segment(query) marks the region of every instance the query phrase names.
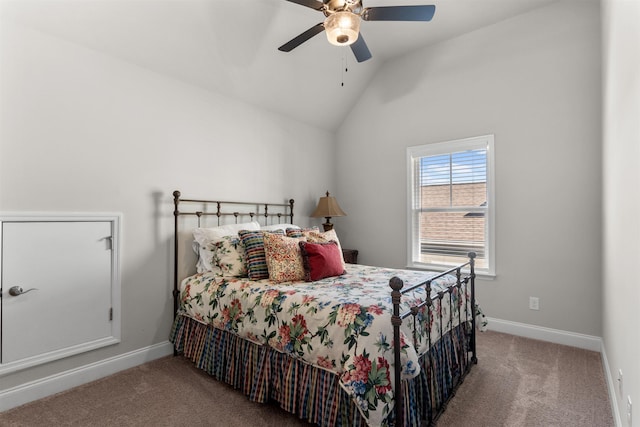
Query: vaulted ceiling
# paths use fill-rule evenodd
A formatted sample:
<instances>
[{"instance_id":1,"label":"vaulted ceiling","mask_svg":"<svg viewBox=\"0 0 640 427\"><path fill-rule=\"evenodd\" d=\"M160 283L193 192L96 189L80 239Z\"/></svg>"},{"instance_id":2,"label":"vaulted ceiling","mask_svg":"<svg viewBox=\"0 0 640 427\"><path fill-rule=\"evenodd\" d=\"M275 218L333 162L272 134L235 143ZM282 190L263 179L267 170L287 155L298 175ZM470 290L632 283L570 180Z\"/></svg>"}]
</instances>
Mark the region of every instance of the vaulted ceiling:
<instances>
[{"instance_id":1,"label":"vaulted ceiling","mask_svg":"<svg viewBox=\"0 0 640 427\"><path fill-rule=\"evenodd\" d=\"M180 80L325 129L335 130L366 88L369 81L383 63L428 45L461 35L559 0L363 0L364 7L398 5L433 4L437 7L432 22L362 22L361 31L373 55L371 60L357 64L349 48L330 45L322 33L288 53L278 52L277 47L325 19L321 12L284 0L1 0L1 18L60 38Z\"/></svg>"}]
</instances>

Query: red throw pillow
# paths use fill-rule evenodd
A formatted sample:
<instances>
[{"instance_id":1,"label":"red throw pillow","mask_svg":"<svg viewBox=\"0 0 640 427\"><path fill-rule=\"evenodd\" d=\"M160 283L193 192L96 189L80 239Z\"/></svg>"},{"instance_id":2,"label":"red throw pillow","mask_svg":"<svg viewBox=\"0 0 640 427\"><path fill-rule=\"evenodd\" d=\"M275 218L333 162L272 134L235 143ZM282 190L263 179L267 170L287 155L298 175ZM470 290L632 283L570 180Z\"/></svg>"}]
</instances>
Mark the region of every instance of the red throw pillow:
<instances>
[{"instance_id":1,"label":"red throw pillow","mask_svg":"<svg viewBox=\"0 0 640 427\"><path fill-rule=\"evenodd\" d=\"M332 241L327 243L313 243L302 241L299 244L301 250L305 272L305 281L316 281L324 278L342 275L345 271L343 266L341 253L336 242Z\"/></svg>"}]
</instances>

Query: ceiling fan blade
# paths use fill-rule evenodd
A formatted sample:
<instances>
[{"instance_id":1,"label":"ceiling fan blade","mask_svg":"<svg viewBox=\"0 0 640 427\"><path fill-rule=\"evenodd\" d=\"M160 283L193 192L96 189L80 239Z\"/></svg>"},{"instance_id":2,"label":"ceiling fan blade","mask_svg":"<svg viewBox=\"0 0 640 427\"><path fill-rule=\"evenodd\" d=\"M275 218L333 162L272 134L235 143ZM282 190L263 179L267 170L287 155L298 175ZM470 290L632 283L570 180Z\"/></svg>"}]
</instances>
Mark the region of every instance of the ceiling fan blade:
<instances>
[{"instance_id":1,"label":"ceiling fan blade","mask_svg":"<svg viewBox=\"0 0 640 427\"><path fill-rule=\"evenodd\" d=\"M362 15L362 19L369 21L429 21L433 18L435 11L435 5L417 5L415 6L396 6L378 7L364 8Z\"/></svg>"},{"instance_id":2,"label":"ceiling fan blade","mask_svg":"<svg viewBox=\"0 0 640 427\"><path fill-rule=\"evenodd\" d=\"M362 62L367 60L371 58L372 56L371 52L370 52L366 43L361 33L359 33L358 39L354 43L350 45L352 51L358 62Z\"/></svg>"},{"instance_id":3,"label":"ceiling fan blade","mask_svg":"<svg viewBox=\"0 0 640 427\"><path fill-rule=\"evenodd\" d=\"M279 47L278 50L285 52L289 52L300 45L319 33L324 31L324 23L320 23L302 33L288 42Z\"/></svg>"},{"instance_id":4,"label":"ceiling fan blade","mask_svg":"<svg viewBox=\"0 0 640 427\"><path fill-rule=\"evenodd\" d=\"M286 0L293 3L294 3L311 8L317 10L321 10L325 6L324 5L321 1L313 0Z\"/></svg>"}]
</instances>

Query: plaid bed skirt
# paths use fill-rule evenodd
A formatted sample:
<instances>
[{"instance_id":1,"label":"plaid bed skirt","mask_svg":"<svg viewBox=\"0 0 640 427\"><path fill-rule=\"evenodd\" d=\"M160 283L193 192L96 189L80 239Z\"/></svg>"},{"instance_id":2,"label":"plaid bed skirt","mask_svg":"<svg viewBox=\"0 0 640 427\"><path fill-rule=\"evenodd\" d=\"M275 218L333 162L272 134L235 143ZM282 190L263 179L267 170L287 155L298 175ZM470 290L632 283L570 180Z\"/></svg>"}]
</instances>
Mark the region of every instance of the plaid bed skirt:
<instances>
[{"instance_id":1,"label":"plaid bed skirt","mask_svg":"<svg viewBox=\"0 0 640 427\"><path fill-rule=\"evenodd\" d=\"M367 424L348 394L340 385L338 376L334 373L315 367L265 346L258 345L230 333L201 323L185 316L178 315L174 323L170 337L176 351L193 362L200 369L241 391L252 401L264 403L270 400L276 401L285 410L309 422L322 426L366 426ZM420 360L421 374L411 380L403 381L405 426L419 426L422 420L434 420L470 368L468 353L468 335L470 327L468 323L464 323L445 335ZM386 421L387 425L394 426L394 416L392 412Z\"/></svg>"}]
</instances>

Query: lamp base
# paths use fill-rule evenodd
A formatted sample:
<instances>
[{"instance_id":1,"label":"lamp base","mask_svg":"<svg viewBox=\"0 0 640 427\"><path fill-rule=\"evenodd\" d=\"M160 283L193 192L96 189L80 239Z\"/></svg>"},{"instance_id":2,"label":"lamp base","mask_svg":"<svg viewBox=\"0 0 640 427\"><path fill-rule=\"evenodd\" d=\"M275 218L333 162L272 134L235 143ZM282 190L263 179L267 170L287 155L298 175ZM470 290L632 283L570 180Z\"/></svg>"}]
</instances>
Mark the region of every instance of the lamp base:
<instances>
[{"instance_id":1,"label":"lamp base","mask_svg":"<svg viewBox=\"0 0 640 427\"><path fill-rule=\"evenodd\" d=\"M325 232L328 231L332 230L334 226L333 224L327 221L328 222L323 223L323 228Z\"/></svg>"}]
</instances>

